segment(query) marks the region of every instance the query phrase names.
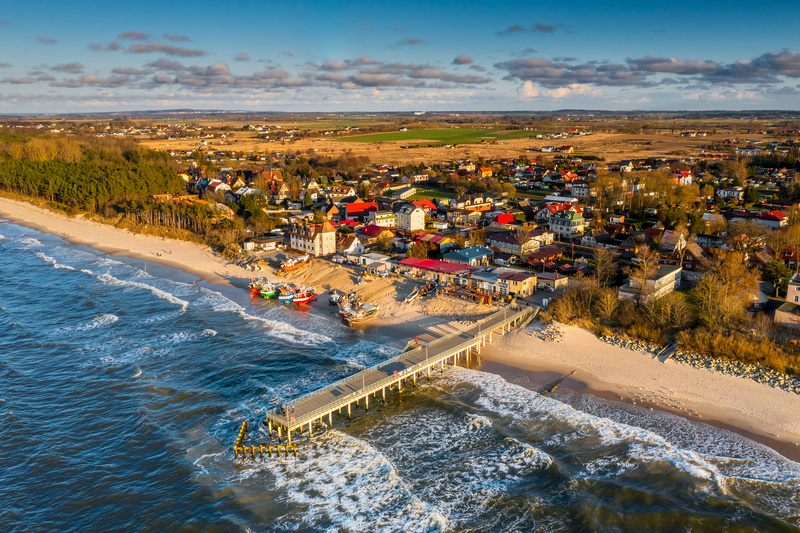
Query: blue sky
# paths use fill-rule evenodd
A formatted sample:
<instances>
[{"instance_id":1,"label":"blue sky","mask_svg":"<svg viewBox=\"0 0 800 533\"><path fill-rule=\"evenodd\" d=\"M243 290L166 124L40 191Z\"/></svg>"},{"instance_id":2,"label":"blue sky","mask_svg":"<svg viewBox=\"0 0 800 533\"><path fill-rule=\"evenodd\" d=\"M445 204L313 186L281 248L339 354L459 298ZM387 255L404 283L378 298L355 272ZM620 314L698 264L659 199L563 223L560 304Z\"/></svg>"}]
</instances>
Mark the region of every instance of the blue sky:
<instances>
[{"instance_id":1,"label":"blue sky","mask_svg":"<svg viewBox=\"0 0 800 533\"><path fill-rule=\"evenodd\" d=\"M0 13L0 113L34 112L113 111L172 108L255 110L259 111L548 110L571 108L622 110L799 109L800 100L800 11L796 0L760 4L749 2L669 2L650 7L643 2L386 2L381 4L362 2L190 2L43 2L34 0L6 6Z\"/></svg>"}]
</instances>

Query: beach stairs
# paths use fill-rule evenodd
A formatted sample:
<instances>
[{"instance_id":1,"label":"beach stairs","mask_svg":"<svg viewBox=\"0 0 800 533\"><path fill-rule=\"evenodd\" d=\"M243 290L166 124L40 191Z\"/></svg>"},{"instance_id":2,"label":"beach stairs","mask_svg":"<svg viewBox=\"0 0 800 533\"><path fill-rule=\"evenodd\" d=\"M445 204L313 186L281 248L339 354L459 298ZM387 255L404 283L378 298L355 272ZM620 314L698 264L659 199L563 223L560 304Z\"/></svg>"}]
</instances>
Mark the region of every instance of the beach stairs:
<instances>
[{"instance_id":1,"label":"beach stairs","mask_svg":"<svg viewBox=\"0 0 800 533\"><path fill-rule=\"evenodd\" d=\"M518 324L517 329L523 330L530 322L536 318L541 310L541 307L536 306L531 314L530 314Z\"/></svg>"},{"instance_id":2,"label":"beach stairs","mask_svg":"<svg viewBox=\"0 0 800 533\"><path fill-rule=\"evenodd\" d=\"M295 443L288 443L284 445L260 445L244 446L244 441L248 428L247 421L244 421L233 447L234 455L234 459L247 459L248 453L253 460L258 456L262 459L264 458L264 452L266 451L268 457L271 457L274 452L278 458L283 453L285 457L289 457L289 453L293 453L296 459L298 448Z\"/></svg>"},{"instance_id":3,"label":"beach stairs","mask_svg":"<svg viewBox=\"0 0 800 533\"><path fill-rule=\"evenodd\" d=\"M678 347L677 343L672 343L667 346L657 353L654 357L658 359L662 364L673 355L677 351Z\"/></svg>"}]
</instances>

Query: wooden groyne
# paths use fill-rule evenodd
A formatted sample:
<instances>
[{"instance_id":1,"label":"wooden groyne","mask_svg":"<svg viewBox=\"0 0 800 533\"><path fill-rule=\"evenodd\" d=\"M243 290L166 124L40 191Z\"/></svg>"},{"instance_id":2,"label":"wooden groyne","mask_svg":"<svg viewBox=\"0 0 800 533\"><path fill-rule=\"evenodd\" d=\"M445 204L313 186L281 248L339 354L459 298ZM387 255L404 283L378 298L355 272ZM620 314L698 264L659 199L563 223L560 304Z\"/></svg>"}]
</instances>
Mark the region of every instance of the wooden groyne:
<instances>
[{"instance_id":1,"label":"wooden groyne","mask_svg":"<svg viewBox=\"0 0 800 533\"><path fill-rule=\"evenodd\" d=\"M351 417L353 408L362 404L368 412L370 397L376 399L379 393L385 402L386 391L395 387L401 392L404 383L415 382L423 374L429 377L431 370L438 366L443 371L445 364L456 364L462 359L467 363L473 355L479 357L481 348L491 341L494 334L503 334L515 327L524 326L539 313L540 307L522 307L509 306L481 320L467 328L428 342L420 341L399 355L291 401L281 407L267 411L265 420L271 437L274 431L279 439L286 438L287 444L292 445L292 433L307 430L309 436L313 436L313 426L327 418L327 425L332 426L334 412Z\"/></svg>"}]
</instances>

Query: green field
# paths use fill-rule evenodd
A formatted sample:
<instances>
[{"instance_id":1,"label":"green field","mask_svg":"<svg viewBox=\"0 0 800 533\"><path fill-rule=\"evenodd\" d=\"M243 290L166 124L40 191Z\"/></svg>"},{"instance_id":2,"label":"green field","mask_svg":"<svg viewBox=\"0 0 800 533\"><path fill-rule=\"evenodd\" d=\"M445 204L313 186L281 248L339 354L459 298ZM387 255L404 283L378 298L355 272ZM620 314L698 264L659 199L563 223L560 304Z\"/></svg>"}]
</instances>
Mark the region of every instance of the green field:
<instances>
[{"instance_id":1,"label":"green field","mask_svg":"<svg viewBox=\"0 0 800 533\"><path fill-rule=\"evenodd\" d=\"M416 191L417 189L417 194L411 196L407 200L411 201L422 200L429 200L445 198L451 198L455 197L455 193L443 191L436 189L432 189L415 186Z\"/></svg>"},{"instance_id":2,"label":"green field","mask_svg":"<svg viewBox=\"0 0 800 533\"><path fill-rule=\"evenodd\" d=\"M518 130L506 131L495 131L484 129L469 129L453 128L451 129L419 130L400 131L348 137L337 139L343 142L381 142L404 141L431 141L423 144L475 144L485 140L490 142L534 137L538 134L547 132Z\"/></svg>"}]
</instances>

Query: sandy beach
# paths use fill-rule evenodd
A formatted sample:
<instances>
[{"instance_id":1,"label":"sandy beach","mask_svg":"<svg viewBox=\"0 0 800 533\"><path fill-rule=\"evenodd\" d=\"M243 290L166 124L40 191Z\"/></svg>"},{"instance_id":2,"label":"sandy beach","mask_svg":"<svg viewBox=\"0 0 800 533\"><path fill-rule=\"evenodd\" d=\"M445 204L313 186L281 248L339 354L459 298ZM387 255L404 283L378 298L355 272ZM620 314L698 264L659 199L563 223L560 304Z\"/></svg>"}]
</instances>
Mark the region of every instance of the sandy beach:
<instances>
[{"instance_id":1,"label":"sandy beach","mask_svg":"<svg viewBox=\"0 0 800 533\"><path fill-rule=\"evenodd\" d=\"M562 386L606 398L671 412L687 418L727 428L771 446L787 457L800 461L800 424L797 416L800 400L797 395L749 380L695 368L670 360L663 363L645 354L606 344L587 330L561 325L563 335L559 341L543 340L541 323L533 322L526 328L503 336L497 335L482 353L485 369L506 375L517 372L530 377L529 387L536 390L555 378L575 371ZM214 255L209 248L191 243L135 234L78 217L70 218L21 202L0 197L0 216L15 223L60 236L69 242L86 245L111 255L130 257L166 265L193 274L212 285L244 288L253 276L275 277L272 270L254 273ZM401 347L414 336L441 336L497 309L441 297L406 305L401 301L414 288L414 282L405 278L391 277L367 281L357 288L363 301L381 304L380 317L364 326L366 332L375 329ZM316 260L309 266L286 275L290 280L317 288L320 296L312 311L327 317L333 312L328 303L327 290L349 291L356 286L358 275L353 268ZM275 267L283 254L278 252L267 259Z\"/></svg>"}]
</instances>

